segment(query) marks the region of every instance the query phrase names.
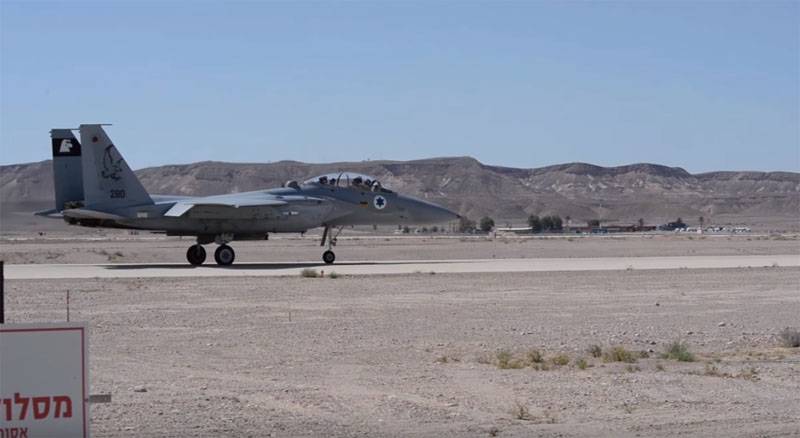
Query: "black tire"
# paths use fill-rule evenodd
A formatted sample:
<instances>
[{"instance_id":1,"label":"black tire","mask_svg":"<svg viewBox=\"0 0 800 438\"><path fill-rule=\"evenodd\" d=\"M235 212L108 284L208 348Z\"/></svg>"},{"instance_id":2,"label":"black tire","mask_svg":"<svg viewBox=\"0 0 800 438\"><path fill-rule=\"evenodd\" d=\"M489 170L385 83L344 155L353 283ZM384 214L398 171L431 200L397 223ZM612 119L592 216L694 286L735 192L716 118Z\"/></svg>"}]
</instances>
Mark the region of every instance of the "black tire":
<instances>
[{"instance_id":1,"label":"black tire","mask_svg":"<svg viewBox=\"0 0 800 438\"><path fill-rule=\"evenodd\" d=\"M234 249L227 245L220 245L216 250L214 256L215 260L218 265L224 266L228 266L234 263L235 258L235 254Z\"/></svg>"},{"instance_id":2,"label":"black tire","mask_svg":"<svg viewBox=\"0 0 800 438\"><path fill-rule=\"evenodd\" d=\"M334 252L330 250L326 250L323 254L322 258L325 263L328 264L333 264L335 260L335 256Z\"/></svg>"},{"instance_id":3,"label":"black tire","mask_svg":"<svg viewBox=\"0 0 800 438\"><path fill-rule=\"evenodd\" d=\"M188 249L186 254L187 260L191 265L197 266L203 264L206 258L206 251L201 245L197 244L192 246Z\"/></svg>"}]
</instances>

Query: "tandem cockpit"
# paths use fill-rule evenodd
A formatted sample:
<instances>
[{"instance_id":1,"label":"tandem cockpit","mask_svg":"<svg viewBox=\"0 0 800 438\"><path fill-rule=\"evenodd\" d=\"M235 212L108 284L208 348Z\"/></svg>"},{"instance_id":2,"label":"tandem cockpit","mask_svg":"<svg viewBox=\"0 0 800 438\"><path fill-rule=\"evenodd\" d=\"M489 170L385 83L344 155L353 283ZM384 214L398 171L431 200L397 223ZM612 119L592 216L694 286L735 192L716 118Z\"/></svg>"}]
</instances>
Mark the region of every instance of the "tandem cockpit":
<instances>
[{"instance_id":1,"label":"tandem cockpit","mask_svg":"<svg viewBox=\"0 0 800 438\"><path fill-rule=\"evenodd\" d=\"M341 172L322 175L306 180L304 184L312 184L324 186L331 186L343 188L351 188L356 190L377 192L386 193L394 193L382 185L381 182L374 178L366 175L348 172Z\"/></svg>"}]
</instances>

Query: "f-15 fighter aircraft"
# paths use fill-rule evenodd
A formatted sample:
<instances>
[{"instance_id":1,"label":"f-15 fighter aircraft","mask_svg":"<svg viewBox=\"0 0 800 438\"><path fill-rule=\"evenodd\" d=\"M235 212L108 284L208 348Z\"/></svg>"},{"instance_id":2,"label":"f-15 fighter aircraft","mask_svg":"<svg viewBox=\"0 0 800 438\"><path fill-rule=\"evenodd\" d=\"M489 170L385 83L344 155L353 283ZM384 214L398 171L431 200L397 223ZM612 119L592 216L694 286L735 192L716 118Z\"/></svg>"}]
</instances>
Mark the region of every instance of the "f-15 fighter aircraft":
<instances>
[{"instance_id":1,"label":"f-15 fighter aircraft","mask_svg":"<svg viewBox=\"0 0 800 438\"><path fill-rule=\"evenodd\" d=\"M237 240L265 240L270 233L301 233L317 227L324 227L321 246L328 246L321 258L329 265L336 259L332 248L342 227L354 225L391 224L428 224L446 222L460 218L457 214L440 206L391 191L374 178L354 173L340 172L314 177L303 182L289 181L281 188L203 197L149 195L99 123L79 126L80 142L68 128L51 130L56 209L36 214L52 217L61 217L70 224L91 227L121 228L162 232L172 236L196 236L196 243L187 250L186 257L191 265L201 265L207 257L203 245L217 243L214 258L218 265L232 265L236 252L227 244Z\"/></svg>"}]
</instances>

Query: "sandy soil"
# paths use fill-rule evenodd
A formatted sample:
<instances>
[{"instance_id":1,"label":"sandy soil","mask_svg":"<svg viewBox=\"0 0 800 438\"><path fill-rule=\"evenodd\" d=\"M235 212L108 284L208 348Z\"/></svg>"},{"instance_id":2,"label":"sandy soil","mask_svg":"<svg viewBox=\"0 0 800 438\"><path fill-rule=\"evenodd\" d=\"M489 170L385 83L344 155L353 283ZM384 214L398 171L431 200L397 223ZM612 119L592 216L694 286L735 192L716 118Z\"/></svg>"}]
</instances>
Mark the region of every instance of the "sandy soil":
<instances>
[{"instance_id":1,"label":"sandy soil","mask_svg":"<svg viewBox=\"0 0 800 438\"><path fill-rule=\"evenodd\" d=\"M8 322L64 320L64 292L71 289L72 319L90 322L92 393L112 393L113 403L92 406L92 425L94 436L705 436L800 436L800 349L781 348L777 333L786 326L800 327L800 268L753 268L749 269L479 274L453 274L319 278L251 278L67 280L16 280L7 282ZM605 362L586 353L591 344L651 353L633 363ZM500 369L498 351L520 358L533 348L545 355L543 368ZM657 357L669 342L683 340L699 360L685 363ZM522 247L533 243L475 242L495 248ZM550 361L562 352L570 362L560 367ZM577 366L578 357L588 361L586 370Z\"/></svg>"},{"instance_id":2,"label":"sandy soil","mask_svg":"<svg viewBox=\"0 0 800 438\"><path fill-rule=\"evenodd\" d=\"M642 235L521 237L460 237L456 236L422 237L354 235L345 231L336 247L337 261L360 260L423 260L446 259L537 258L742 255L800 254L800 234L771 235ZM98 231L95 235L77 238L73 235L30 235L0 238L0 258L11 264L36 263L186 263L185 254L188 247L194 243L193 239L183 239L146 234L136 236ZM237 262L297 262L318 261L324 249L319 246L319 236L311 235L302 238L295 235L281 235L267 241L233 242ZM212 253L216 245L207 245L208 263L212 263Z\"/></svg>"}]
</instances>

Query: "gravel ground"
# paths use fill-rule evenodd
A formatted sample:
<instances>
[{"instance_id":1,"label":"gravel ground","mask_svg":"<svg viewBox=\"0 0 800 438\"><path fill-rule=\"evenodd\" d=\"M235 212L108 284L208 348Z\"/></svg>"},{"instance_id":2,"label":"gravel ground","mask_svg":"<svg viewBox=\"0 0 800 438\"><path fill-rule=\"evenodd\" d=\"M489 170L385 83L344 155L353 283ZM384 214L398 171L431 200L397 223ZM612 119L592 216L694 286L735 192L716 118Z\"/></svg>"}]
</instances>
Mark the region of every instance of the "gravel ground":
<instances>
[{"instance_id":1,"label":"gravel ground","mask_svg":"<svg viewBox=\"0 0 800 438\"><path fill-rule=\"evenodd\" d=\"M72 319L90 321L91 392L112 394L113 403L92 406L92 431L95 436L362 436L800 436L800 349L782 348L777 334L785 327L800 328L800 268L483 274L430 274L325 278L219 278L7 281L8 322L64 320L64 292L71 289ZM619 345L634 353L653 351L634 363L606 362L586 352L593 343L606 350ZM659 358L659 354L674 340L682 340L698 358L692 363ZM474 242L467 245L503 248L547 243ZM542 364L528 362L525 355L534 348L545 356ZM762 251L761 241L738 241L746 251ZM554 365L557 354L565 354L568 365ZM439 242L434 242L418 252L436 252ZM510 356L507 367L522 369L502 369L504 353ZM587 360L587 369L578 366L578 358ZM684 249L700 251L692 241ZM639 252L638 241L627 246Z\"/></svg>"}]
</instances>

